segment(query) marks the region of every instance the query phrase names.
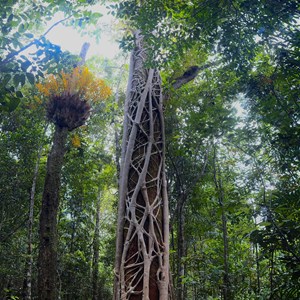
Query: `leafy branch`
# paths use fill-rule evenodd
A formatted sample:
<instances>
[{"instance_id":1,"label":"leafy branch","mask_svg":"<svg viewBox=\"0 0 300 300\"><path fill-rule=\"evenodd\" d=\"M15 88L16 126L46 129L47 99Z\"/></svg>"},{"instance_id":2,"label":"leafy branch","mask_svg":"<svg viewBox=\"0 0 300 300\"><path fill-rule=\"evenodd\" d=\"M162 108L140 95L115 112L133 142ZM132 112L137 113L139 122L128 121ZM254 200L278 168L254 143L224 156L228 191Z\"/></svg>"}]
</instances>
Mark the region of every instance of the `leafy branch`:
<instances>
[{"instance_id":1,"label":"leafy branch","mask_svg":"<svg viewBox=\"0 0 300 300\"><path fill-rule=\"evenodd\" d=\"M13 58L30 47L34 45L39 43L39 41L43 38L54 28L63 22L71 18L73 16L69 16L65 18L60 20L55 23L49 28L37 39L35 39L24 46L18 50L11 53L7 55L7 56L4 60L0 62L0 66L3 65L4 65L11 61L12 59Z\"/></svg>"}]
</instances>

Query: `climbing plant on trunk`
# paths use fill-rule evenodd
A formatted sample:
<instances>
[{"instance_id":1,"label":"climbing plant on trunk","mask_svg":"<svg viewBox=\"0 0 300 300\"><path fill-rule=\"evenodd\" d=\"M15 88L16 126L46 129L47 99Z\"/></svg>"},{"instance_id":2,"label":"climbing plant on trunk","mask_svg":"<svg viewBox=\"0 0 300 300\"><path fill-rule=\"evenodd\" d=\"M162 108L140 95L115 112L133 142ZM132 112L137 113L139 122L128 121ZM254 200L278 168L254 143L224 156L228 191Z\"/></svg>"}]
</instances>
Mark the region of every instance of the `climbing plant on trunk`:
<instances>
[{"instance_id":1,"label":"climbing plant on trunk","mask_svg":"<svg viewBox=\"0 0 300 300\"><path fill-rule=\"evenodd\" d=\"M132 54L125 109L120 178L120 196L118 218L118 227L116 261L115 269L116 275L114 299L168 299L169 271L169 227L168 220L169 216L165 174L164 145L164 132L161 81L158 70L145 68L146 53L141 35L136 33L135 48Z\"/></svg>"},{"instance_id":2,"label":"climbing plant on trunk","mask_svg":"<svg viewBox=\"0 0 300 300\"><path fill-rule=\"evenodd\" d=\"M165 141L163 107L163 99L168 99L167 92L163 96L161 80L158 70L145 67L147 55L141 34L137 31L135 35L135 47L131 55L130 68L125 107L119 189L119 200L118 223L115 270L116 274L114 292L114 299L132 299L166 300L171 298L169 279L169 214L165 167ZM195 78L201 68L195 68L185 73L174 81L172 88L177 89Z\"/></svg>"}]
</instances>

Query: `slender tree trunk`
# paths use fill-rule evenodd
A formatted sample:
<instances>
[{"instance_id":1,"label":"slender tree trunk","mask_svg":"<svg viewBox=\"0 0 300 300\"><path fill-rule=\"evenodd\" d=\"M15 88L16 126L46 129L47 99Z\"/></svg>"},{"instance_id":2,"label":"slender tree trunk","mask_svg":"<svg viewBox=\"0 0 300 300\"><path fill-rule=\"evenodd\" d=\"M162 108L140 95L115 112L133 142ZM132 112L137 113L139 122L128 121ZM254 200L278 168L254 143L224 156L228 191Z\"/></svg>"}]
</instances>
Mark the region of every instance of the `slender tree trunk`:
<instances>
[{"instance_id":1,"label":"slender tree trunk","mask_svg":"<svg viewBox=\"0 0 300 300\"><path fill-rule=\"evenodd\" d=\"M256 273L257 289L256 294L259 295L260 295L260 289L261 291L260 284L260 269L259 256L258 245L259 244L255 243L255 250L256 266Z\"/></svg>"},{"instance_id":2,"label":"slender tree trunk","mask_svg":"<svg viewBox=\"0 0 300 300\"><path fill-rule=\"evenodd\" d=\"M38 150L38 153L34 171L32 185L30 195L29 213L28 220L28 232L27 251L27 255L25 265L25 276L23 284L23 287L22 298L26 300L30 300L31 299L32 287L32 266L33 262L32 253L32 243L33 229L34 215L35 193L39 169L41 154L42 154L43 146L41 145ZM46 130L48 126L46 126L45 128L45 132Z\"/></svg>"},{"instance_id":3,"label":"slender tree trunk","mask_svg":"<svg viewBox=\"0 0 300 300\"><path fill-rule=\"evenodd\" d=\"M231 293L230 285L229 270L229 265L228 258L229 254L228 245L228 237L227 222L227 218L225 212L223 203L221 201L222 215L222 224L223 244L223 254L224 266L223 285L223 290L224 300L232 300Z\"/></svg>"},{"instance_id":4,"label":"slender tree trunk","mask_svg":"<svg viewBox=\"0 0 300 300\"><path fill-rule=\"evenodd\" d=\"M173 278L172 274L176 274L176 262L175 258L170 261L172 261L172 265L169 266L169 284L170 288L169 291L170 295L169 296L169 300L175 300L176 298L174 284ZM170 224L170 247L175 253L175 242L174 231L174 227Z\"/></svg>"},{"instance_id":5,"label":"slender tree trunk","mask_svg":"<svg viewBox=\"0 0 300 300\"><path fill-rule=\"evenodd\" d=\"M216 153L216 145L214 148L214 159L213 163L214 171L214 181L219 200L219 204L221 208L222 227L223 243L223 260L224 266L223 285L222 289L223 297L224 300L232 300L233 296L231 292L231 289L229 273L229 261L228 263L229 253L228 238L227 219L224 204L224 198L225 200L223 185L221 177L221 172L219 167L217 171L217 165L216 167L217 162Z\"/></svg>"},{"instance_id":6,"label":"slender tree trunk","mask_svg":"<svg viewBox=\"0 0 300 300\"><path fill-rule=\"evenodd\" d=\"M76 232L77 231L76 224L75 213L73 212L70 213L71 217L71 228L72 232L71 235L70 244L69 253L72 254L74 253L74 248ZM72 281L72 276L71 274L70 281L71 283Z\"/></svg>"},{"instance_id":7,"label":"slender tree trunk","mask_svg":"<svg viewBox=\"0 0 300 300\"><path fill-rule=\"evenodd\" d=\"M176 284L177 282L176 296L176 300L185 300L187 297L187 289L184 283L183 277L185 276L186 270L184 259L187 255L187 248L185 234L185 226L186 222L185 217L185 208L188 200L188 196L191 191L196 183L199 182L204 175L206 170L210 148L210 142L209 140L207 147L204 158L204 162L202 166L201 172L191 181L187 184L183 184L183 180L181 173L178 169L176 165L176 161L171 159L173 167L174 167L176 176L176 183L178 198L177 204L175 208L175 212L173 216L173 223L177 222L177 270L176 268L177 277ZM182 79L181 80L181 84L183 84Z\"/></svg>"},{"instance_id":8,"label":"slender tree trunk","mask_svg":"<svg viewBox=\"0 0 300 300\"><path fill-rule=\"evenodd\" d=\"M70 256L74 255L74 251L76 251L75 243L77 226L75 212L73 211L71 206L70 217L70 227L71 235L70 240L67 247L68 247L68 253ZM75 293L73 293L74 281L74 270L70 269L66 269L64 272L64 276L65 280L64 281L64 286L68 287L68 291L65 295L65 299L63 300L73 300L73 297ZM61 282L60 278L61 274L58 272L58 280L59 284L58 293L61 294ZM59 224L60 220L58 219L57 223ZM58 296L57 299L61 299Z\"/></svg>"},{"instance_id":9,"label":"slender tree trunk","mask_svg":"<svg viewBox=\"0 0 300 300\"><path fill-rule=\"evenodd\" d=\"M42 203L42 207L40 215L40 225L39 234L40 244L38 260L38 299L43 300L57 300L57 290L57 217L59 205L59 193L61 172L65 150L66 152L65 144L69 129L56 126L55 131L52 148L49 154L47 162L47 168Z\"/></svg>"},{"instance_id":10,"label":"slender tree trunk","mask_svg":"<svg viewBox=\"0 0 300 300\"><path fill-rule=\"evenodd\" d=\"M99 193L99 194L96 205L96 221L94 234L93 245L93 253L92 274L92 298L93 300L97 300L98 298L98 290L99 274L98 270L99 260L99 255L100 235L100 211L101 197L101 193Z\"/></svg>"},{"instance_id":11,"label":"slender tree trunk","mask_svg":"<svg viewBox=\"0 0 300 300\"><path fill-rule=\"evenodd\" d=\"M118 226L116 252L116 263L115 267L116 277L114 293L114 299L142 300L168 300L169 293L169 216L165 172L165 144L162 100L161 81L158 70L146 69L144 65L146 58L141 36L136 34L136 46L131 58L131 64L125 108L124 127L122 149L122 159L120 177L120 194L118 216Z\"/></svg>"},{"instance_id":12,"label":"slender tree trunk","mask_svg":"<svg viewBox=\"0 0 300 300\"><path fill-rule=\"evenodd\" d=\"M112 118L112 122L114 127L115 147L115 159L117 171L117 178L120 178L120 166L121 154L122 148L121 150L120 135L120 131L117 125L116 115L116 112L114 112ZM124 71L124 65L123 65L120 70L119 79L117 83L115 95L115 103L118 108L119 108L120 102L120 87ZM128 56L126 60L127 62L128 58Z\"/></svg>"},{"instance_id":13,"label":"slender tree trunk","mask_svg":"<svg viewBox=\"0 0 300 300\"><path fill-rule=\"evenodd\" d=\"M269 273L270 289L270 299L272 299L274 290L274 250L272 249L270 254L269 265Z\"/></svg>"},{"instance_id":14,"label":"slender tree trunk","mask_svg":"<svg viewBox=\"0 0 300 300\"><path fill-rule=\"evenodd\" d=\"M182 195L183 200L182 198L180 201L177 213L178 232L177 233L177 257L178 261L177 266L177 300L185 300L185 285L183 279L185 275L185 264L182 259L186 256L186 250L185 231L184 226L185 228L185 215L184 208L186 200L184 195Z\"/></svg>"}]
</instances>

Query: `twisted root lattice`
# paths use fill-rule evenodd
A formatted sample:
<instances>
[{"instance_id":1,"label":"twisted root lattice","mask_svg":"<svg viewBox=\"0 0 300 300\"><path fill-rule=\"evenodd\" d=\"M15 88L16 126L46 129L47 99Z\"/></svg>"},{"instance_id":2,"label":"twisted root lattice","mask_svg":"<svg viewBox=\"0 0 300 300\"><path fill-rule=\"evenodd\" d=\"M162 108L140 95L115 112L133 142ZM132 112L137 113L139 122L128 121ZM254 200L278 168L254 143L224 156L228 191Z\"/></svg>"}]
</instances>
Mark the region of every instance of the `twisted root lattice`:
<instances>
[{"instance_id":1,"label":"twisted root lattice","mask_svg":"<svg viewBox=\"0 0 300 300\"><path fill-rule=\"evenodd\" d=\"M164 150L164 132L162 103L161 80L158 71L153 69L148 70L144 67L145 57L145 51L138 42L132 58L133 70L130 80L125 111L123 146L126 149L122 155L122 164L120 184L120 200L123 205L123 214L122 253L118 270L120 299L125 300L134 300L138 299L149 300L159 299L168 300L168 253L169 249L168 242L168 205L165 181Z\"/></svg>"}]
</instances>

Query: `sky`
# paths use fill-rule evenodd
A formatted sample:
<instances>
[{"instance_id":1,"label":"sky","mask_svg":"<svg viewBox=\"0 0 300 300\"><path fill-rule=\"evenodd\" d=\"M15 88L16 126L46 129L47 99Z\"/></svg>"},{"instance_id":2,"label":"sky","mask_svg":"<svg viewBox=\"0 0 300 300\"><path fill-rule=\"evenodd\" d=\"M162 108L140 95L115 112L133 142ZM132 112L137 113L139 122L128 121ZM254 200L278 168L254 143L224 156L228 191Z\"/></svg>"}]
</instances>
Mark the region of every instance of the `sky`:
<instances>
[{"instance_id":1,"label":"sky","mask_svg":"<svg viewBox=\"0 0 300 300\"><path fill-rule=\"evenodd\" d=\"M48 33L46 37L53 43L57 45L61 46L62 50L67 50L74 54L79 54L82 46L84 42L89 42L90 46L89 50L87 54L87 59L94 55L108 57L106 58L113 59L120 51L117 42L113 40L110 34L104 30L101 33L100 42L98 45L95 37L87 36L89 35L81 36L80 34L75 28L59 24ZM95 6L95 11L103 13L103 15L99 20L101 27L110 26L113 21L113 17L107 14L107 10L103 7L99 6ZM48 28L56 22L64 18L62 14L57 14L49 23Z\"/></svg>"}]
</instances>

